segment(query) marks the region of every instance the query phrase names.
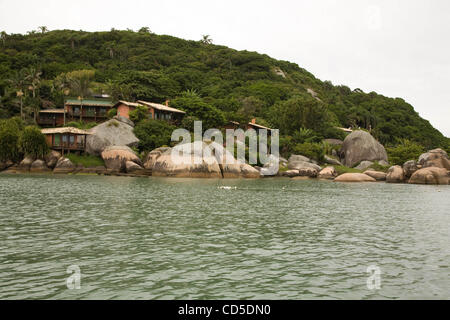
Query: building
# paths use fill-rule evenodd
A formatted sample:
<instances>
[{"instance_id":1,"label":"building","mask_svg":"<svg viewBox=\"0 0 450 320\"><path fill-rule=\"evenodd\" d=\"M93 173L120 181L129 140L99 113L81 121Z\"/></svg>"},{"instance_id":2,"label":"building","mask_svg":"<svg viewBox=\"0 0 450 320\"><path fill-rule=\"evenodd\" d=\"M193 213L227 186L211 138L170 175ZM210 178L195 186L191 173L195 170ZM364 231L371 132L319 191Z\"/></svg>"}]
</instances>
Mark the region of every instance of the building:
<instances>
[{"instance_id":1,"label":"building","mask_svg":"<svg viewBox=\"0 0 450 320\"><path fill-rule=\"evenodd\" d=\"M58 109L44 109L40 110L36 119L38 124L43 127L49 126L52 127L61 126L65 124L65 118L64 111L63 107Z\"/></svg>"},{"instance_id":2,"label":"building","mask_svg":"<svg viewBox=\"0 0 450 320\"><path fill-rule=\"evenodd\" d=\"M114 106L111 100L101 99L67 99L65 102L66 122L76 121L93 122L102 122L107 120L107 114L109 110Z\"/></svg>"},{"instance_id":3,"label":"building","mask_svg":"<svg viewBox=\"0 0 450 320\"><path fill-rule=\"evenodd\" d=\"M131 111L135 109L138 106L143 106L147 107L149 114L149 118L152 119L165 120L171 122L177 122L181 121L185 114L185 112L181 110L174 108L168 106L168 101L166 101L166 104L161 104L139 100L136 102L130 102L121 100L113 106L117 109L117 116L118 115L128 118Z\"/></svg>"},{"instance_id":4,"label":"building","mask_svg":"<svg viewBox=\"0 0 450 320\"><path fill-rule=\"evenodd\" d=\"M223 127L226 129L232 129L237 130L235 129L241 128L244 130L253 129L257 131L259 129L266 129L268 133L268 135L270 135L272 129L258 124L256 123L256 119L253 118L250 122L244 125L242 125L238 122L234 121L231 121Z\"/></svg>"},{"instance_id":5,"label":"building","mask_svg":"<svg viewBox=\"0 0 450 320\"><path fill-rule=\"evenodd\" d=\"M87 131L71 127L61 127L57 128L48 128L40 130L44 134L47 143L50 148L54 150L59 151L63 154L65 153L76 152L80 153L86 151L86 136L92 134Z\"/></svg>"},{"instance_id":6,"label":"building","mask_svg":"<svg viewBox=\"0 0 450 320\"><path fill-rule=\"evenodd\" d=\"M46 109L40 110L37 117L37 124L44 127L48 126L52 127L61 126L72 121L95 122L102 122L107 120L107 114L113 105L111 100L99 99L85 99L81 100L77 99L67 99L64 104L64 108Z\"/></svg>"}]
</instances>

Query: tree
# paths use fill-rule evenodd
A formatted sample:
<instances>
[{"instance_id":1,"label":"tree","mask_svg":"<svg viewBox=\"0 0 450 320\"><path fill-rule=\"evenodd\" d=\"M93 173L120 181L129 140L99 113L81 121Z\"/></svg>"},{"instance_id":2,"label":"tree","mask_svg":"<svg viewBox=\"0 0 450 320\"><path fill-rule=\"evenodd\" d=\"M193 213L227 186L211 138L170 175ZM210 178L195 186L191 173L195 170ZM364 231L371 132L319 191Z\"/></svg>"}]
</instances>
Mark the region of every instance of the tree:
<instances>
[{"instance_id":1,"label":"tree","mask_svg":"<svg viewBox=\"0 0 450 320\"><path fill-rule=\"evenodd\" d=\"M171 141L171 136L175 126L171 125L165 121L150 119L139 122L135 127L134 132L139 141L139 149L142 151L150 151L154 149L165 145L169 145Z\"/></svg>"},{"instance_id":2,"label":"tree","mask_svg":"<svg viewBox=\"0 0 450 320\"><path fill-rule=\"evenodd\" d=\"M136 124L143 120L148 119L149 115L149 112L147 107L139 105L134 110L130 111L129 115L130 119L131 120Z\"/></svg>"},{"instance_id":3,"label":"tree","mask_svg":"<svg viewBox=\"0 0 450 320\"><path fill-rule=\"evenodd\" d=\"M43 34L49 31L47 27L45 26L39 26L38 28L41 32Z\"/></svg>"},{"instance_id":4,"label":"tree","mask_svg":"<svg viewBox=\"0 0 450 320\"><path fill-rule=\"evenodd\" d=\"M210 35L202 35L202 40L201 38L200 42L206 45L211 44L212 44L212 38L211 40Z\"/></svg>"},{"instance_id":5,"label":"tree","mask_svg":"<svg viewBox=\"0 0 450 320\"><path fill-rule=\"evenodd\" d=\"M176 108L186 111L189 116L193 116L199 119L203 122L203 129L220 128L224 125L226 121L223 112L209 104L205 102L201 98L197 97L180 97L172 100L171 105Z\"/></svg>"},{"instance_id":6,"label":"tree","mask_svg":"<svg viewBox=\"0 0 450 320\"><path fill-rule=\"evenodd\" d=\"M78 99L80 100L80 122L82 119L83 101L85 97L86 97L91 93L90 89L91 83L95 75L95 70L77 70L68 73L67 76L70 89L71 87L72 92L78 95Z\"/></svg>"},{"instance_id":7,"label":"tree","mask_svg":"<svg viewBox=\"0 0 450 320\"><path fill-rule=\"evenodd\" d=\"M141 33L151 33L151 31L149 27L141 27L138 32Z\"/></svg>"},{"instance_id":8,"label":"tree","mask_svg":"<svg viewBox=\"0 0 450 320\"><path fill-rule=\"evenodd\" d=\"M39 128L35 126L28 126L24 128L24 129L19 139L19 147L20 151L26 155L37 158L41 158L45 156L49 152L49 148L46 142L45 136L41 132Z\"/></svg>"},{"instance_id":9,"label":"tree","mask_svg":"<svg viewBox=\"0 0 450 320\"><path fill-rule=\"evenodd\" d=\"M3 46L5 46L6 40L8 36L8 35L5 31L1 31L0 34L0 38L2 41Z\"/></svg>"},{"instance_id":10,"label":"tree","mask_svg":"<svg viewBox=\"0 0 450 320\"><path fill-rule=\"evenodd\" d=\"M18 118L10 118L12 119L4 120L0 120L0 161L6 161L10 160L14 162L19 160L20 155L19 144L20 132L23 126L22 121Z\"/></svg>"},{"instance_id":11,"label":"tree","mask_svg":"<svg viewBox=\"0 0 450 320\"><path fill-rule=\"evenodd\" d=\"M25 88L27 83L26 74L24 69L20 69L15 71L9 81L13 87L16 91L16 94L19 99L20 105L20 114L22 120L24 118L23 107L23 99Z\"/></svg>"}]
</instances>

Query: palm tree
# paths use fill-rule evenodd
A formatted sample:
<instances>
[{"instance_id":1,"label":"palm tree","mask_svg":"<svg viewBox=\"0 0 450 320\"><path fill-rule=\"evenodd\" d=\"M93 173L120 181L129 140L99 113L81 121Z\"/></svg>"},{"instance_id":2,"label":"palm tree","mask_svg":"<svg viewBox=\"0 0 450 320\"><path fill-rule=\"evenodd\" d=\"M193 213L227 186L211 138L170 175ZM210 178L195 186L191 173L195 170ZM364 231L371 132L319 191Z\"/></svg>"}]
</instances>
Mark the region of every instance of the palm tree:
<instances>
[{"instance_id":1,"label":"palm tree","mask_svg":"<svg viewBox=\"0 0 450 320\"><path fill-rule=\"evenodd\" d=\"M4 47L5 45L5 43L8 35L5 31L1 31L0 34L0 38L2 41Z\"/></svg>"},{"instance_id":2,"label":"palm tree","mask_svg":"<svg viewBox=\"0 0 450 320\"><path fill-rule=\"evenodd\" d=\"M20 103L20 111L21 119L23 119L23 99L25 88L27 83L26 74L24 69L20 69L22 70L16 70L13 74L9 81L14 89L17 90L16 94L19 99Z\"/></svg>"},{"instance_id":3,"label":"palm tree","mask_svg":"<svg viewBox=\"0 0 450 320\"><path fill-rule=\"evenodd\" d=\"M40 86L41 80L40 75L41 77L42 72L37 69L38 68L32 67L27 70L26 71L26 79L30 85L29 89L31 90L33 94L33 98L37 97L36 96L36 91Z\"/></svg>"},{"instance_id":4,"label":"palm tree","mask_svg":"<svg viewBox=\"0 0 450 320\"><path fill-rule=\"evenodd\" d=\"M67 74L67 77L69 81L69 85L73 92L78 95L78 99L80 100L80 122L82 119L83 99L91 93L90 86L95 74L95 70L76 70L78 71L73 71Z\"/></svg>"},{"instance_id":5,"label":"palm tree","mask_svg":"<svg viewBox=\"0 0 450 320\"><path fill-rule=\"evenodd\" d=\"M212 38L211 40L210 35L202 35L202 40L201 38L200 42L207 45L209 44L212 44Z\"/></svg>"},{"instance_id":6,"label":"palm tree","mask_svg":"<svg viewBox=\"0 0 450 320\"><path fill-rule=\"evenodd\" d=\"M47 27L45 26L41 26L37 28L41 31L42 35L43 34L49 31Z\"/></svg>"}]
</instances>

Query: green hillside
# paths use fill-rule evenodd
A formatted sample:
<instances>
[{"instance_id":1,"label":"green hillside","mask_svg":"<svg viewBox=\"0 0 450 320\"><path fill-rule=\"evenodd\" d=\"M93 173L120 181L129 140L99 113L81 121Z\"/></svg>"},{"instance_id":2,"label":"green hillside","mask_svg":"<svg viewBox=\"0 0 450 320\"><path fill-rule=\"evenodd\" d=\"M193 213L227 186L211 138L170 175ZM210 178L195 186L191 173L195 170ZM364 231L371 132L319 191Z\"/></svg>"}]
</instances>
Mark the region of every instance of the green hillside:
<instances>
[{"instance_id":1,"label":"green hillside","mask_svg":"<svg viewBox=\"0 0 450 320\"><path fill-rule=\"evenodd\" d=\"M62 106L64 95L55 78L70 71L85 69L95 70L95 79L92 86L93 92L110 94L116 99L120 98L130 100L140 99L159 102L171 99L171 105L189 110L190 120L197 118L214 119L208 123L216 126L230 120L245 122L256 116L258 123L280 129L283 143L293 146L297 143L316 142L324 138L343 138L343 133L334 127L359 127L371 130L372 134L385 145L392 146L405 143L405 139L421 145L427 149L438 147L448 148L449 141L425 119L421 118L411 105L399 98L388 98L374 92L365 93L358 89L352 90L342 85L335 86L329 81L321 81L294 63L274 59L266 55L254 52L240 51L209 43L208 38L201 41L188 41L170 36L153 34L144 28L138 32L129 31L91 32L61 30L46 32L32 32L26 35L2 33L0 45L0 118L8 118L19 114L19 100L16 95L20 85L24 87L24 107L30 122L33 109ZM43 72L35 82L22 83L16 79L37 71Z\"/></svg>"}]
</instances>

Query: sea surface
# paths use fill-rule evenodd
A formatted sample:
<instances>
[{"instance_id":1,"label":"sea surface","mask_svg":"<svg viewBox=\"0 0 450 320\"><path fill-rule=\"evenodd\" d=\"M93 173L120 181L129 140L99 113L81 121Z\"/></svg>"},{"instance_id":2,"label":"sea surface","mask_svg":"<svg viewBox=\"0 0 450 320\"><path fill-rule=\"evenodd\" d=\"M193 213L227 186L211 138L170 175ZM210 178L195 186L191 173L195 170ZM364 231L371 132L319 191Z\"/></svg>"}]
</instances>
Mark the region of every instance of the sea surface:
<instances>
[{"instance_id":1,"label":"sea surface","mask_svg":"<svg viewBox=\"0 0 450 320\"><path fill-rule=\"evenodd\" d=\"M326 181L273 178L254 180L222 180L61 175L0 175L0 299L450 299L450 186L434 186L376 183L339 183Z\"/></svg>"}]
</instances>

